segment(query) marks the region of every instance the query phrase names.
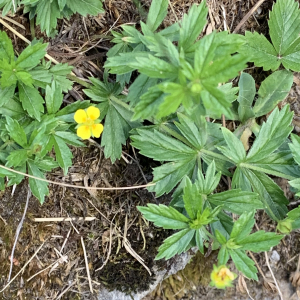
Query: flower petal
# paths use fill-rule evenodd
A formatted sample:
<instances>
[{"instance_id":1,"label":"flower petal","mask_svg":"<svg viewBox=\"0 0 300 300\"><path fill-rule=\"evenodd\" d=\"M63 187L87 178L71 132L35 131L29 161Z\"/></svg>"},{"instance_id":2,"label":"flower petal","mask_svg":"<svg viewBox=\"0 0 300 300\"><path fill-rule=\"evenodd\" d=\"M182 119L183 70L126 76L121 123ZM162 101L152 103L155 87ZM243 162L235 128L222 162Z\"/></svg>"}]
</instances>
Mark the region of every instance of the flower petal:
<instances>
[{"instance_id":1,"label":"flower petal","mask_svg":"<svg viewBox=\"0 0 300 300\"><path fill-rule=\"evenodd\" d=\"M91 107L87 108L87 116L90 118L88 119L94 120L98 119L100 116L100 111L97 107L89 106Z\"/></svg>"},{"instance_id":2,"label":"flower petal","mask_svg":"<svg viewBox=\"0 0 300 300\"><path fill-rule=\"evenodd\" d=\"M87 113L84 111L86 110L80 109L76 111L74 116L74 120L79 124L84 123L87 121Z\"/></svg>"},{"instance_id":3,"label":"flower petal","mask_svg":"<svg viewBox=\"0 0 300 300\"><path fill-rule=\"evenodd\" d=\"M99 138L102 132L103 132L103 128L104 128L102 124L95 124L91 126L93 136L97 138Z\"/></svg>"},{"instance_id":4,"label":"flower petal","mask_svg":"<svg viewBox=\"0 0 300 300\"><path fill-rule=\"evenodd\" d=\"M77 134L80 138L85 139L89 139L91 136L91 127L87 125L82 125L77 128Z\"/></svg>"}]
</instances>

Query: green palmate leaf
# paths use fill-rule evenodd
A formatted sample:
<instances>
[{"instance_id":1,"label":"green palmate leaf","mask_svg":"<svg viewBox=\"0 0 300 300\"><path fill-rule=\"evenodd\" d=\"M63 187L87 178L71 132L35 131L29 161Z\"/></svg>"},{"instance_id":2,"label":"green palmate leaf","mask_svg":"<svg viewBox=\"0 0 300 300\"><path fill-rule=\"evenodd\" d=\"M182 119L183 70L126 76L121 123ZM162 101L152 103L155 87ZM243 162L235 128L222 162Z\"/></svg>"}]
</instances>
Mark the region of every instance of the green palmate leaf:
<instances>
[{"instance_id":1,"label":"green palmate leaf","mask_svg":"<svg viewBox=\"0 0 300 300\"><path fill-rule=\"evenodd\" d=\"M293 83L293 73L286 70L280 70L282 71L277 71L273 73L264 80L261 84L260 88L258 92L258 98L253 108L253 111L256 117L264 115L268 113L281 101L285 99L289 92Z\"/></svg>"},{"instance_id":2,"label":"green palmate leaf","mask_svg":"<svg viewBox=\"0 0 300 300\"><path fill-rule=\"evenodd\" d=\"M194 44L204 27L207 21L207 17L208 9L206 5L206 1L202 1L200 5L198 6L194 4L189 11L188 14L184 14L181 25L180 30L179 49L183 48L184 52L189 52L189 48Z\"/></svg>"},{"instance_id":3,"label":"green palmate leaf","mask_svg":"<svg viewBox=\"0 0 300 300\"><path fill-rule=\"evenodd\" d=\"M291 132L293 127L290 125L293 117L293 113L289 111L289 107L287 104L280 112L278 108L275 108L271 115L269 117L266 123L263 124L256 139L247 156L247 162L253 162L260 161L267 157L275 151L286 139Z\"/></svg>"},{"instance_id":4,"label":"green palmate leaf","mask_svg":"<svg viewBox=\"0 0 300 300\"><path fill-rule=\"evenodd\" d=\"M47 85L46 88L46 93L45 100L48 114L53 114L57 112L62 104L63 100L63 95L61 92L60 88L58 88L58 85L54 82L52 82L51 86Z\"/></svg>"},{"instance_id":5,"label":"green palmate leaf","mask_svg":"<svg viewBox=\"0 0 300 300\"><path fill-rule=\"evenodd\" d=\"M201 195L197 185L192 183L188 177L186 179L186 187L185 185L183 196L184 206L189 216L192 220L196 219L198 211L202 212L203 204L203 199L202 195Z\"/></svg>"},{"instance_id":6,"label":"green palmate leaf","mask_svg":"<svg viewBox=\"0 0 300 300\"><path fill-rule=\"evenodd\" d=\"M45 196L49 194L48 185L48 183L37 179L31 178L29 178L29 185L33 195L37 197L41 204L43 204ZM45 179L44 175L35 164L33 160L28 160L27 162L28 174L40 178Z\"/></svg>"},{"instance_id":7,"label":"green palmate leaf","mask_svg":"<svg viewBox=\"0 0 300 300\"><path fill-rule=\"evenodd\" d=\"M202 181L202 174L199 174L198 172L198 178L197 183L201 192L207 195L208 195L214 191L219 183L221 176L221 172L216 173L215 161L213 160L209 165L206 171L205 179L203 182L202 186L201 187L200 181Z\"/></svg>"},{"instance_id":8,"label":"green palmate leaf","mask_svg":"<svg viewBox=\"0 0 300 300\"><path fill-rule=\"evenodd\" d=\"M10 11L14 14L16 11L17 7L21 6L20 5L20 1L22 0L13 0L15 1L7 0L0 0L0 9L2 9L2 14L3 16L7 15Z\"/></svg>"},{"instance_id":9,"label":"green palmate leaf","mask_svg":"<svg viewBox=\"0 0 300 300\"><path fill-rule=\"evenodd\" d=\"M50 83L54 82L60 87L62 91L67 92L72 88L73 82L66 78L66 77L72 70L73 68L74 67L67 64L68 63L62 64L61 63L51 67L49 70L49 72L51 76L51 81Z\"/></svg>"},{"instance_id":10,"label":"green palmate leaf","mask_svg":"<svg viewBox=\"0 0 300 300\"><path fill-rule=\"evenodd\" d=\"M244 251L239 249L234 249L236 250L228 249L229 253L237 269L243 273L244 275L250 279L258 280L257 273L257 269L256 269L254 261L253 261L246 255Z\"/></svg>"},{"instance_id":11,"label":"green palmate leaf","mask_svg":"<svg viewBox=\"0 0 300 300\"><path fill-rule=\"evenodd\" d=\"M20 82L18 84L19 93L19 97L23 107L28 113L31 117L35 118L40 121L41 116L40 118L41 112L45 111L43 106L44 100L36 89L32 87L27 86Z\"/></svg>"},{"instance_id":12,"label":"green palmate leaf","mask_svg":"<svg viewBox=\"0 0 300 300\"><path fill-rule=\"evenodd\" d=\"M79 13L84 16L88 15L86 14L94 15L94 16L100 13L103 13L104 11L102 5L102 1L100 0L66 0L66 4L75 14L75 12Z\"/></svg>"},{"instance_id":13,"label":"green palmate leaf","mask_svg":"<svg viewBox=\"0 0 300 300\"><path fill-rule=\"evenodd\" d=\"M9 63L13 61L14 59L14 52L12 43L10 39L4 31L0 31L0 59L6 59Z\"/></svg>"},{"instance_id":14,"label":"green palmate leaf","mask_svg":"<svg viewBox=\"0 0 300 300\"><path fill-rule=\"evenodd\" d=\"M11 118L8 116L6 116L6 121L7 123L6 128L8 131L11 138L18 144L24 148L28 147L27 146L27 138L24 129L20 125L17 120L15 120Z\"/></svg>"},{"instance_id":15,"label":"green palmate leaf","mask_svg":"<svg viewBox=\"0 0 300 300\"><path fill-rule=\"evenodd\" d=\"M51 1L44 0L40 0L37 4L36 9L36 13L37 15L36 22L39 26L40 25L42 31L46 31L46 34L49 36L52 32L52 30L56 28L57 24L57 19L61 17L61 14L57 0Z\"/></svg>"},{"instance_id":16,"label":"green palmate leaf","mask_svg":"<svg viewBox=\"0 0 300 300\"><path fill-rule=\"evenodd\" d=\"M24 175L19 174L15 174L12 176L10 175L8 176L9 180L7 184L7 187L19 184L24 178ZM14 168L14 170L24 173L26 173L26 165L24 162L24 164ZM1 173L3 172L1 169Z\"/></svg>"},{"instance_id":17,"label":"green palmate leaf","mask_svg":"<svg viewBox=\"0 0 300 300\"><path fill-rule=\"evenodd\" d=\"M242 49L242 53L246 53L250 54L250 61L254 62L255 66L259 67L263 67L264 71L269 70L275 71L279 67L281 63L277 56L277 53L273 46L267 39L265 36L256 32L252 33L246 30L245 35L247 43Z\"/></svg>"},{"instance_id":18,"label":"green palmate leaf","mask_svg":"<svg viewBox=\"0 0 300 300\"><path fill-rule=\"evenodd\" d=\"M251 170L245 168L241 168L242 172L251 184L254 192L258 193L266 211L270 217L274 220L279 220L284 218L287 212L287 207L288 201L284 195L283 191L281 190L279 186L275 184L275 182L263 173L257 171Z\"/></svg>"},{"instance_id":19,"label":"green palmate leaf","mask_svg":"<svg viewBox=\"0 0 300 300\"><path fill-rule=\"evenodd\" d=\"M151 31L155 31L162 22L167 14L168 2L167 0L153 0L151 4L149 12L147 17L147 21L146 23Z\"/></svg>"},{"instance_id":20,"label":"green palmate leaf","mask_svg":"<svg viewBox=\"0 0 300 300\"><path fill-rule=\"evenodd\" d=\"M254 217L255 213L255 211L250 211L250 212L242 214L236 222L235 220L230 237L231 238L236 240L240 238L244 238L245 236L249 235L252 230L252 228L254 225L255 221Z\"/></svg>"},{"instance_id":21,"label":"green palmate leaf","mask_svg":"<svg viewBox=\"0 0 300 300\"><path fill-rule=\"evenodd\" d=\"M252 211L256 209L264 209L262 202L258 199L258 195L254 193L246 191L242 191L238 189L233 189L235 190L231 190L211 195L208 196L207 201L215 205L222 205L224 210L233 212L234 213L240 215L246 212Z\"/></svg>"},{"instance_id":22,"label":"green palmate leaf","mask_svg":"<svg viewBox=\"0 0 300 300\"><path fill-rule=\"evenodd\" d=\"M158 250L158 254L155 258L155 260L158 260L163 258L168 259L172 257L177 254L181 254L182 252L186 251L190 248L189 244L194 236L195 234L195 230L187 228L178 232L167 238L159 248Z\"/></svg>"},{"instance_id":23,"label":"green palmate leaf","mask_svg":"<svg viewBox=\"0 0 300 300\"><path fill-rule=\"evenodd\" d=\"M161 205L150 204L149 202L148 207L143 207L139 206L137 207L140 212L142 212L144 217L148 220L152 222L157 226L162 227L165 229L181 229L188 228L189 226L188 222L190 221L189 219L172 207L170 207L160 204Z\"/></svg>"},{"instance_id":24,"label":"green palmate leaf","mask_svg":"<svg viewBox=\"0 0 300 300\"><path fill-rule=\"evenodd\" d=\"M274 46L277 52L280 56L284 55L287 51L292 43L299 37L300 27L300 17L299 4L293 0L289 0L281 1L283 0L278 0L270 13L269 27L270 29L270 36Z\"/></svg>"},{"instance_id":25,"label":"green palmate leaf","mask_svg":"<svg viewBox=\"0 0 300 300\"><path fill-rule=\"evenodd\" d=\"M239 80L239 93L237 101L239 102L238 111L239 117L242 122L244 122L249 119L255 116L252 110L252 104L256 93L255 82L252 76L246 73L242 73Z\"/></svg>"},{"instance_id":26,"label":"green palmate leaf","mask_svg":"<svg viewBox=\"0 0 300 300\"><path fill-rule=\"evenodd\" d=\"M57 161L59 165L63 170L64 171L64 175L67 175L68 169L71 165L72 167L72 157L73 157L72 153L67 145L63 139L55 135L54 135L51 137L52 141L51 141L54 146L56 157Z\"/></svg>"},{"instance_id":27,"label":"green palmate leaf","mask_svg":"<svg viewBox=\"0 0 300 300\"><path fill-rule=\"evenodd\" d=\"M285 235L279 235L275 233L271 232L266 232L262 230L254 233L246 237L236 239L237 244L242 246L241 250L246 250L254 252L269 251L271 247L276 246L284 236Z\"/></svg>"},{"instance_id":28,"label":"green palmate leaf","mask_svg":"<svg viewBox=\"0 0 300 300\"><path fill-rule=\"evenodd\" d=\"M44 43L38 43L34 45L30 45L22 51L22 52L19 56L16 62L16 67L19 69L24 69L29 70L33 68L39 64L41 59L45 56L46 52L46 47L47 49L48 44Z\"/></svg>"},{"instance_id":29,"label":"green palmate leaf","mask_svg":"<svg viewBox=\"0 0 300 300\"><path fill-rule=\"evenodd\" d=\"M285 68L295 71L300 71L300 65L299 61L300 57L300 40L299 36L300 30L300 15L299 4L293 0L278 0L270 13L269 27L270 29L270 35L273 45L263 36L256 33L252 33L246 32L246 38L248 43L243 50L244 53L252 53L252 56L250 60L254 62L256 66L263 66L265 70L276 70L279 66L282 63Z\"/></svg>"}]
</instances>

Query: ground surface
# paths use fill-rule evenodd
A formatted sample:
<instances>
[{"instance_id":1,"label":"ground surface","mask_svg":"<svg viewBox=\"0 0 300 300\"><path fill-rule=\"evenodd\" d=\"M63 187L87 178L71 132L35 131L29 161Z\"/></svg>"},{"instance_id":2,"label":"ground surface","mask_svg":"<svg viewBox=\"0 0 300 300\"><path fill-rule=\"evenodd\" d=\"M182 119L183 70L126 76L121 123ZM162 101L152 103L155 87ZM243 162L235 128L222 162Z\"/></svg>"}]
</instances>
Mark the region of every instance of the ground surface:
<instances>
[{"instance_id":1,"label":"ground surface","mask_svg":"<svg viewBox=\"0 0 300 300\"><path fill-rule=\"evenodd\" d=\"M152 279L145 268L134 258L137 254L144 259L144 264L151 270L158 247L169 232L163 231L145 222L135 207L151 202L169 203L169 196L158 200L151 194L144 190L109 192L96 192L50 185L50 194L42 207L34 197L31 197L23 227L16 246L12 276L16 275L24 265L29 264L6 290L0 294L0 299L97 299L96 295L104 285L109 289L119 289L125 292L139 291L147 288ZM105 14L94 17L83 18L77 15L68 20L59 20L58 35L50 40L36 28L35 36L50 42L48 54L61 62L67 62L75 67L74 72L77 76L86 79L91 76L102 78L105 55L110 46L111 29L117 30L120 25L127 23L138 23L143 16L143 11L148 9L150 1L142 1L142 9L138 9L131 0L106 0L104 4ZM240 277L236 287L221 292L209 287L209 272L217 257L214 252L207 257L196 256L186 269L167 279L150 295L144 300L177 299L248 299L246 289L254 299L280 299L270 292L275 290L264 254L254 256L266 279L260 276L260 283L249 282ZM74 159L68 176L64 177L61 170L48 174L47 178L54 181L89 186L100 186L105 187L138 185L151 181L151 167L156 166L152 161L136 155L129 143L124 149L123 159L113 165L105 157L99 145L87 142L86 148L73 149ZM0 211L0 290L5 286L10 267L9 259L17 227L22 217L27 195L28 182L25 181L13 190L9 187L1 194ZM289 284L288 279L292 272L296 269L300 247L300 233L296 232L283 240L281 244L268 254L271 259L271 266L281 286L285 299L297 299L295 292ZM209 8L209 18L205 33L226 28L233 31L257 0L207 0ZM274 1L266 0L254 14L241 27L240 34L247 30L255 30L267 35L267 17ZM11 24L17 31L30 40L34 39L28 22L28 16L19 11L15 16L8 16L20 25ZM295 83L287 101L295 112L294 124L299 125L296 130L300 129L300 90ZM80 85L74 83L74 88L64 97L65 105L85 98ZM194 1L187 0L170 0L179 20ZM256 217L260 229L271 229L275 226L263 213ZM76 218L71 222L35 222L33 218L70 217ZM5 30L13 40L16 51L22 50L27 45L8 30L1 26L0 30ZM285 181L280 180L279 184L284 190L291 201L290 209L298 205ZM248 66L258 85L267 75L259 69ZM85 255L88 261L94 294L91 294L84 259ZM171 8L164 23L165 27L176 20ZM81 221L77 217L96 217L94 221ZM130 242L130 247L124 248L125 238ZM38 254L31 260L32 255L38 250ZM159 267L164 268L166 263L162 262Z\"/></svg>"}]
</instances>

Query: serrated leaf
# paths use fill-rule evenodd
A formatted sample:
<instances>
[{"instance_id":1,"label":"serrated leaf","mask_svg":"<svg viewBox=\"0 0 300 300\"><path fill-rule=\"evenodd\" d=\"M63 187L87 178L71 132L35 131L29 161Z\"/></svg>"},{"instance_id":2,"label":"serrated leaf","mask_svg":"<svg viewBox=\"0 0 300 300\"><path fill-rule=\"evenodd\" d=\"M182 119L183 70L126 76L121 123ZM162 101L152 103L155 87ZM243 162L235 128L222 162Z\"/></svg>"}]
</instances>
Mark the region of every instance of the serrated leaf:
<instances>
[{"instance_id":1,"label":"serrated leaf","mask_svg":"<svg viewBox=\"0 0 300 300\"><path fill-rule=\"evenodd\" d=\"M237 101L239 102L238 111L239 117L242 122L244 122L249 119L255 116L252 110L252 104L256 93L255 82L252 76L246 73L242 73L240 77L238 85L239 87L239 93Z\"/></svg>"},{"instance_id":2,"label":"serrated leaf","mask_svg":"<svg viewBox=\"0 0 300 300\"><path fill-rule=\"evenodd\" d=\"M24 69L29 70L33 68L39 64L41 59L45 56L46 52L46 47L47 49L48 44L38 43L34 45L30 45L22 51L18 58L16 62L16 67L20 69Z\"/></svg>"},{"instance_id":3,"label":"serrated leaf","mask_svg":"<svg viewBox=\"0 0 300 300\"><path fill-rule=\"evenodd\" d=\"M227 147L219 146L218 148L223 154L236 163L239 163L244 161L246 157L246 153L244 147L242 143L231 131L224 127L221 128L225 140L227 144Z\"/></svg>"},{"instance_id":4,"label":"serrated leaf","mask_svg":"<svg viewBox=\"0 0 300 300\"><path fill-rule=\"evenodd\" d=\"M275 182L263 173L254 170L250 170L245 168L240 169L247 178L251 184L253 191L260 195L260 199L264 205L264 207L269 216L274 220L279 220L284 218L287 212L287 208L286 206L289 202L284 195L283 191L281 190L279 186L275 184Z\"/></svg>"},{"instance_id":5,"label":"serrated leaf","mask_svg":"<svg viewBox=\"0 0 300 300\"><path fill-rule=\"evenodd\" d=\"M235 221L230 236L231 239L235 239L236 240L240 238L244 238L244 237L249 235L255 223L254 214L255 216L255 211L251 211L247 213L246 212L241 215L238 220Z\"/></svg>"},{"instance_id":6,"label":"serrated leaf","mask_svg":"<svg viewBox=\"0 0 300 300\"><path fill-rule=\"evenodd\" d=\"M131 136L133 146L139 148L141 154L159 161L179 161L184 159L193 157L196 155L196 151L191 148L180 141L173 138L157 131L156 130L152 131L145 129L137 129L138 135Z\"/></svg>"},{"instance_id":7,"label":"serrated leaf","mask_svg":"<svg viewBox=\"0 0 300 300\"><path fill-rule=\"evenodd\" d=\"M72 157L73 157L72 153L67 145L63 139L55 135L52 135L51 139L54 146L55 151L56 159L59 165L63 170L64 171L64 175L67 175L68 171L68 168L72 166Z\"/></svg>"},{"instance_id":8,"label":"serrated leaf","mask_svg":"<svg viewBox=\"0 0 300 300\"><path fill-rule=\"evenodd\" d=\"M276 107L267 120L262 126L257 137L248 153L246 161L247 163L252 162L256 162L257 160L261 160L267 157L275 151L284 142L291 132L293 128L291 124L293 116L293 113L289 111L289 107L287 104L281 111Z\"/></svg>"},{"instance_id":9,"label":"serrated leaf","mask_svg":"<svg viewBox=\"0 0 300 300\"><path fill-rule=\"evenodd\" d=\"M293 42L299 37L300 29L300 18L299 3L292 0L286 0L284 1L280 0L275 3L271 12L270 13L269 27L270 31L270 36L274 46L277 52L280 56L284 55L286 51Z\"/></svg>"},{"instance_id":10,"label":"serrated leaf","mask_svg":"<svg viewBox=\"0 0 300 300\"><path fill-rule=\"evenodd\" d=\"M126 145L126 141L129 135L129 131L134 128L140 125L140 123L132 121L131 120L133 113L129 109L127 105L122 105L114 101L110 101L107 105L108 105L108 109L105 120L104 129L102 136L101 145L105 147L104 150L105 157L109 157L113 163L117 159L121 158L122 148L122 144Z\"/></svg>"},{"instance_id":11,"label":"serrated leaf","mask_svg":"<svg viewBox=\"0 0 300 300\"><path fill-rule=\"evenodd\" d=\"M177 67L165 61L150 54L147 55L149 56L137 56L134 61L128 63L129 66L134 69L138 69L139 72L153 78L166 79L164 78L171 79L175 79L177 75L178 69Z\"/></svg>"},{"instance_id":12,"label":"serrated leaf","mask_svg":"<svg viewBox=\"0 0 300 300\"><path fill-rule=\"evenodd\" d=\"M172 257L177 254L180 254L188 249L188 246L195 234L195 230L194 230L187 228L176 233L164 240L163 244L159 247L157 257L156 255L155 260L158 260L163 258L168 259Z\"/></svg>"},{"instance_id":13,"label":"serrated leaf","mask_svg":"<svg viewBox=\"0 0 300 300\"><path fill-rule=\"evenodd\" d=\"M24 165L26 161L28 158L27 150L25 149L20 149L10 152L10 153L6 159L7 159L7 163L6 166L9 167L15 167L19 166Z\"/></svg>"},{"instance_id":14,"label":"serrated leaf","mask_svg":"<svg viewBox=\"0 0 300 300\"><path fill-rule=\"evenodd\" d=\"M203 204L203 198L196 184L192 184L192 183L188 177L187 177L185 183L186 181L186 185L184 189L183 196L184 206L189 216L192 220L196 219L198 211L202 212Z\"/></svg>"},{"instance_id":15,"label":"serrated leaf","mask_svg":"<svg viewBox=\"0 0 300 300\"><path fill-rule=\"evenodd\" d=\"M49 194L48 185L48 183L37 179L31 178L29 178L29 185L33 195L38 198L38 199L42 205L43 204L45 196ZM27 162L28 174L40 178L45 179L45 176L39 169L32 160L28 160Z\"/></svg>"},{"instance_id":16,"label":"serrated leaf","mask_svg":"<svg viewBox=\"0 0 300 300\"><path fill-rule=\"evenodd\" d=\"M52 82L51 86L47 85L46 88L45 93L46 91L45 100L48 114L53 114L57 112L62 104L63 100L63 95L60 89L57 84L54 83L56 82Z\"/></svg>"},{"instance_id":17,"label":"serrated leaf","mask_svg":"<svg viewBox=\"0 0 300 300\"><path fill-rule=\"evenodd\" d=\"M32 87L27 86L19 82L18 85L19 93L19 97L23 107L28 113L31 117L36 118L40 122L40 118L41 112L44 112L44 108L43 106L44 100L36 89Z\"/></svg>"},{"instance_id":18,"label":"serrated leaf","mask_svg":"<svg viewBox=\"0 0 300 300\"><path fill-rule=\"evenodd\" d=\"M24 129L20 125L17 120L15 120L11 118L8 116L6 116L6 121L7 123L6 128L8 131L11 138L18 144L24 148L26 148L27 144L27 138Z\"/></svg>"},{"instance_id":19,"label":"serrated leaf","mask_svg":"<svg viewBox=\"0 0 300 300\"><path fill-rule=\"evenodd\" d=\"M214 159L208 166L207 170L206 171L204 185L202 191L204 193L207 195L208 195L214 191L217 187L218 183L219 184L221 176L221 172L218 172L216 175L216 167ZM199 179L199 176L198 177Z\"/></svg>"},{"instance_id":20,"label":"serrated leaf","mask_svg":"<svg viewBox=\"0 0 300 300\"><path fill-rule=\"evenodd\" d=\"M151 4L147 18L147 20L146 24L147 24L150 30L154 32L159 26L162 22L167 14L168 2L167 0L153 0Z\"/></svg>"},{"instance_id":21,"label":"serrated leaf","mask_svg":"<svg viewBox=\"0 0 300 300\"><path fill-rule=\"evenodd\" d=\"M148 89L155 85L157 83L157 79L151 78L143 74L140 74L129 87L129 92L127 98L127 99L130 103L130 106L134 106L138 104L141 100L140 101L140 97L148 91Z\"/></svg>"},{"instance_id":22,"label":"serrated leaf","mask_svg":"<svg viewBox=\"0 0 300 300\"><path fill-rule=\"evenodd\" d=\"M45 31L48 36L51 34L52 30L56 28L57 24L57 19L61 17L61 13L58 4L57 0L51 1L45 0L41 0L37 3L36 10L36 23L41 26L41 31Z\"/></svg>"},{"instance_id":23,"label":"serrated leaf","mask_svg":"<svg viewBox=\"0 0 300 300\"><path fill-rule=\"evenodd\" d=\"M155 168L153 170L154 179L152 180L157 184L148 188L148 190L152 192L156 192L156 196L158 197L162 195L171 191L182 178L186 175L191 176L195 167L196 157L190 157L189 159L180 161L171 162Z\"/></svg>"},{"instance_id":24,"label":"serrated leaf","mask_svg":"<svg viewBox=\"0 0 300 300\"><path fill-rule=\"evenodd\" d=\"M191 8L188 13L189 14L184 14L181 25L180 30L179 49L183 48L184 52L189 52L189 48L194 44L204 27L207 21L207 17L208 9L206 3L206 1L202 1L200 5L193 4Z\"/></svg>"},{"instance_id":25,"label":"serrated leaf","mask_svg":"<svg viewBox=\"0 0 300 300\"><path fill-rule=\"evenodd\" d=\"M235 242L243 247L239 249L241 250L246 250L254 252L269 251L271 247L276 246L284 236L285 235L279 235L275 233L271 232L266 232L262 230L260 230L246 237L242 238L237 238Z\"/></svg>"},{"instance_id":26,"label":"serrated leaf","mask_svg":"<svg viewBox=\"0 0 300 300\"><path fill-rule=\"evenodd\" d=\"M84 16L85 16L88 14L96 16L97 14L105 12L104 11L102 5L102 1L100 0L67 0L66 3L66 4L72 11L73 12L77 12Z\"/></svg>"},{"instance_id":27,"label":"serrated leaf","mask_svg":"<svg viewBox=\"0 0 300 300\"><path fill-rule=\"evenodd\" d=\"M257 269L256 269L254 261L253 261L246 255L244 251L239 249L234 249L236 250L228 249L229 253L237 269L244 274L247 278L251 279L258 280L257 273Z\"/></svg>"},{"instance_id":28,"label":"serrated leaf","mask_svg":"<svg viewBox=\"0 0 300 300\"><path fill-rule=\"evenodd\" d=\"M10 86L2 89L0 86L0 107L4 105L12 99L14 95L15 91L15 85L12 85Z\"/></svg>"},{"instance_id":29,"label":"serrated leaf","mask_svg":"<svg viewBox=\"0 0 300 300\"><path fill-rule=\"evenodd\" d=\"M4 31L0 31L0 59L6 59L9 63L13 61L14 59L14 52L12 42L5 32ZM11 2L10 0L9 2Z\"/></svg>"},{"instance_id":30,"label":"serrated leaf","mask_svg":"<svg viewBox=\"0 0 300 300\"><path fill-rule=\"evenodd\" d=\"M281 63L277 57L277 53L272 44L267 40L265 36L256 32L252 33L246 30L245 35L247 42L248 43L242 47L242 53L248 53L250 56L249 60L254 63L256 67L263 67L264 71L270 70L274 71L279 67Z\"/></svg>"},{"instance_id":31,"label":"serrated leaf","mask_svg":"<svg viewBox=\"0 0 300 300\"><path fill-rule=\"evenodd\" d=\"M64 140L64 142L70 145L72 145L78 147L85 147L86 145L82 142L79 139L77 135L71 132L61 131L56 131L54 135Z\"/></svg>"},{"instance_id":32,"label":"serrated leaf","mask_svg":"<svg viewBox=\"0 0 300 300\"><path fill-rule=\"evenodd\" d=\"M232 212L236 214L240 215L246 212L255 210L256 209L264 209L262 202L258 199L258 195L254 193L237 189L229 190L224 192L213 194L208 196L207 201L217 206L222 205L224 210Z\"/></svg>"},{"instance_id":33,"label":"serrated leaf","mask_svg":"<svg viewBox=\"0 0 300 300\"><path fill-rule=\"evenodd\" d=\"M146 219L154 223L156 226L161 227L165 229L181 229L188 228L190 219L189 219L172 207L169 207L161 204L159 205L149 203L148 202L147 207L137 206L138 209L143 215Z\"/></svg>"},{"instance_id":34,"label":"serrated leaf","mask_svg":"<svg viewBox=\"0 0 300 300\"><path fill-rule=\"evenodd\" d=\"M260 88L258 92L258 97L253 108L253 111L256 117L259 117L268 113L275 108L276 105L281 101L285 99L289 92L292 86L293 82L293 73L286 70L281 70L273 73L264 80L261 84Z\"/></svg>"}]
</instances>

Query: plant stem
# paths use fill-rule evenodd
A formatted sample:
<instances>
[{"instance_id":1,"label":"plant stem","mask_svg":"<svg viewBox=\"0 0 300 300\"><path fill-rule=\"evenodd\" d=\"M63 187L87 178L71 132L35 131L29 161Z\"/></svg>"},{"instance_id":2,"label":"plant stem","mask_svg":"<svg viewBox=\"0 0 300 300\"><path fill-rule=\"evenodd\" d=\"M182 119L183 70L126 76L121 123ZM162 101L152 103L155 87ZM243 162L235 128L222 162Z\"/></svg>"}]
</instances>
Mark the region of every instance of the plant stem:
<instances>
[{"instance_id":1,"label":"plant stem","mask_svg":"<svg viewBox=\"0 0 300 300\"><path fill-rule=\"evenodd\" d=\"M81 85L87 88L91 88L92 86L92 85L81 79L76 76L71 74L67 74L66 77L71 80L76 82Z\"/></svg>"}]
</instances>

